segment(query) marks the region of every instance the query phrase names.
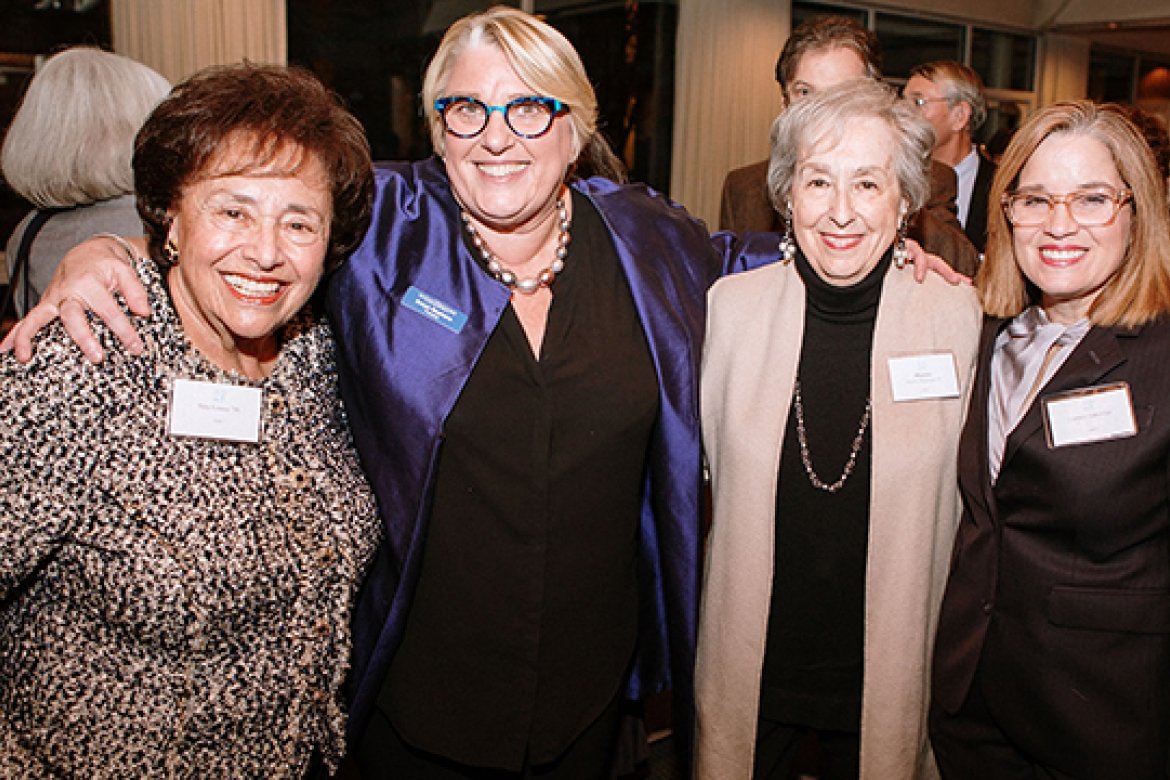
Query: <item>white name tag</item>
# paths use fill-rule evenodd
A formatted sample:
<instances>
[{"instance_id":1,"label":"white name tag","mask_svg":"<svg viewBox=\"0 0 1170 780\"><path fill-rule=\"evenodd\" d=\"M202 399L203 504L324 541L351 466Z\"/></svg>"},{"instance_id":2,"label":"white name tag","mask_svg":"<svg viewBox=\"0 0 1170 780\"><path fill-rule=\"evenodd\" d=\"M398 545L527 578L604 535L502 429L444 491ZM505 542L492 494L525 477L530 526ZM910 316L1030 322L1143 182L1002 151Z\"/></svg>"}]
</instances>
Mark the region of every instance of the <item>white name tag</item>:
<instances>
[{"instance_id":1,"label":"white name tag","mask_svg":"<svg viewBox=\"0 0 1170 780\"><path fill-rule=\"evenodd\" d=\"M1042 398L1047 440L1051 448L1129 437L1137 434L1137 426L1128 383L1121 382L1099 387L1079 389Z\"/></svg>"},{"instance_id":2,"label":"white name tag","mask_svg":"<svg viewBox=\"0 0 1170 780\"><path fill-rule=\"evenodd\" d=\"M263 392L258 388L179 379L172 382L168 419L168 433L173 436L203 438L255 443L259 441Z\"/></svg>"},{"instance_id":3,"label":"white name tag","mask_svg":"<svg viewBox=\"0 0 1170 780\"><path fill-rule=\"evenodd\" d=\"M888 365L894 402L904 402L930 399L958 397L960 393L956 368L953 354L949 352L943 353L928 353L889 358Z\"/></svg>"}]
</instances>

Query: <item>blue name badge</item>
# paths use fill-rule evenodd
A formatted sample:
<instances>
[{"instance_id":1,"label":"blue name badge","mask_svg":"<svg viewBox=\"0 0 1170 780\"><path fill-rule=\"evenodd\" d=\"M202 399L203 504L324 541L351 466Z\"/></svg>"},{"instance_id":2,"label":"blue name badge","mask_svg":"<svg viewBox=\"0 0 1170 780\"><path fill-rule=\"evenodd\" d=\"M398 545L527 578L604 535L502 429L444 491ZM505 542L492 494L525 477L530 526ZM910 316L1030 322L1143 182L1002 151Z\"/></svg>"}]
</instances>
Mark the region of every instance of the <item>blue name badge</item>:
<instances>
[{"instance_id":1,"label":"blue name badge","mask_svg":"<svg viewBox=\"0 0 1170 780\"><path fill-rule=\"evenodd\" d=\"M403 299L403 306L413 311L457 334L461 332L467 321L467 315L412 285L407 291Z\"/></svg>"}]
</instances>

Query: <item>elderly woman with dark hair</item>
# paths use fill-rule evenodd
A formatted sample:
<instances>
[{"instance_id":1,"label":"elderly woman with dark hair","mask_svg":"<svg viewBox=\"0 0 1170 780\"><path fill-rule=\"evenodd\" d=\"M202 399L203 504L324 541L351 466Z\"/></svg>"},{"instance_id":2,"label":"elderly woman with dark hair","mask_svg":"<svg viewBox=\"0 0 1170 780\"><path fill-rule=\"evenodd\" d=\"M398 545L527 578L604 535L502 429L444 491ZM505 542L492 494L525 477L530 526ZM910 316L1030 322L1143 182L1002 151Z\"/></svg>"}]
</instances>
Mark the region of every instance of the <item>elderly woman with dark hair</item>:
<instances>
[{"instance_id":1,"label":"elderly woman with dark hair","mask_svg":"<svg viewBox=\"0 0 1170 780\"><path fill-rule=\"evenodd\" d=\"M134 136L150 112L169 93L170 83L157 72L129 58L91 47L73 47L51 57L32 79L6 135L0 157L4 178L8 185L36 208L15 229L7 245L6 259L17 312L23 313L36 304L64 253L94 233L136 231L140 223L133 199L134 183L131 161Z\"/></svg>"},{"instance_id":2,"label":"elderly woman with dark hair","mask_svg":"<svg viewBox=\"0 0 1170 780\"><path fill-rule=\"evenodd\" d=\"M993 183L988 254L975 282L987 315L980 343L977 381L959 451L960 486L964 507L937 632L930 731L944 779L1025 778L1165 780L1170 762L1170 412L1170 221L1164 180L1142 134L1117 107L1077 101L1042 108L1020 127L1007 147Z\"/></svg>"},{"instance_id":3,"label":"elderly woman with dark hair","mask_svg":"<svg viewBox=\"0 0 1170 780\"><path fill-rule=\"evenodd\" d=\"M773 127L769 185L786 225L781 263L721 279L711 290L701 383L703 438L712 475L714 513L701 618L697 668L698 776L706 780L787 779L800 775L795 760L808 737L818 742L823 780L910 780L938 776L926 739L927 684L933 627L958 514L954 454L971 381L979 315L973 291L929 278L921 286L903 269L905 221L926 199L928 159L934 135L924 119L877 82L856 80L812 94L786 108Z\"/></svg>"},{"instance_id":4,"label":"elderly woman with dark hair","mask_svg":"<svg viewBox=\"0 0 1170 780\"><path fill-rule=\"evenodd\" d=\"M87 364L59 325L44 334L31 364L0 358L0 405L10 413L0 436L0 775L7 777L301 777L315 765L337 768L342 751L345 719L339 696L350 648L349 619L357 583L379 539L375 505L358 464L340 404L333 342L327 325L308 303L327 267L336 266L362 236L369 217L373 173L362 128L312 76L292 70L242 66L200 73L183 83L155 110L137 137L134 158L138 202L150 239L151 258L133 263L155 313L144 329L145 355L131 358L104 328L98 332L111 357L101 367Z\"/></svg>"}]
</instances>

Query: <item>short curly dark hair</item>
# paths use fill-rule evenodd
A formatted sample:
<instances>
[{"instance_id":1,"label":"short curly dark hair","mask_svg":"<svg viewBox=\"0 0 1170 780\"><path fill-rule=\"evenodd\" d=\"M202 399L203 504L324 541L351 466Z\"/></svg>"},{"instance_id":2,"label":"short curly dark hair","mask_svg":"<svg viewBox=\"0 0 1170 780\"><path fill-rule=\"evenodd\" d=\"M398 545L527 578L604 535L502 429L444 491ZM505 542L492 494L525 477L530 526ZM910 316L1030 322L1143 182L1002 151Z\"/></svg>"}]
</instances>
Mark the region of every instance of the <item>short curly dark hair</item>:
<instances>
[{"instance_id":1,"label":"short curly dark hair","mask_svg":"<svg viewBox=\"0 0 1170 780\"><path fill-rule=\"evenodd\" d=\"M167 214L177 207L183 188L204 174L229 142L251 144L251 151L238 173L264 168L292 148L302 153L292 156L298 169L307 160L316 159L326 173L330 184L332 218L325 270L333 271L360 242L370 222L374 185L369 145L361 124L313 74L300 68L243 64L203 69L180 84L158 105L137 134L133 162L137 207L145 225L151 257L161 262L172 218Z\"/></svg>"}]
</instances>

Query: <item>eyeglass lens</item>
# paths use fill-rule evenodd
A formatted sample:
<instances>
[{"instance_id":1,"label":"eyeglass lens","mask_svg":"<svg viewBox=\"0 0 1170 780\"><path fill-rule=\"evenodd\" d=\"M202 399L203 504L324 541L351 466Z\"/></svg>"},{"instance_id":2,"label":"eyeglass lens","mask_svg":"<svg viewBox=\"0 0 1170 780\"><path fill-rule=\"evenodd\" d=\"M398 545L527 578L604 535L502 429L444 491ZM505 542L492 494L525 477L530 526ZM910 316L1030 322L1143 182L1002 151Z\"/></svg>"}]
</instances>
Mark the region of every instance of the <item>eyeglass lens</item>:
<instances>
[{"instance_id":1,"label":"eyeglass lens","mask_svg":"<svg viewBox=\"0 0 1170 780\"><path fill-rule=\"evenodd\" d=\"M1008 215L1014 225L1025 226L1036 226L1045 223L1057 205L1062 203L1066 204L1073 219L1081 225L1091 226L1108 224L1112 220L1121 206L1129 198L1124 194L1102 191L1079 191L1060 196L1037 193L1018 193L1010 197Z\"/></svg>"},{"instance_id":2,"label":"eyeglass lens","mask_svg":"<svg viewBox=\"0 0 1170 780\"><path fill-rule=\"evenodd\" d=\"M442 108L442 116L447 129L459 137L474 137L485 129L492 111L502 111L507 125L517 135L530 138L542 135L550 128L555 112L555 101L533 98L517 98L503 106L489 106L475 98L454 98Z\"/></svg>"}]
</instances>

